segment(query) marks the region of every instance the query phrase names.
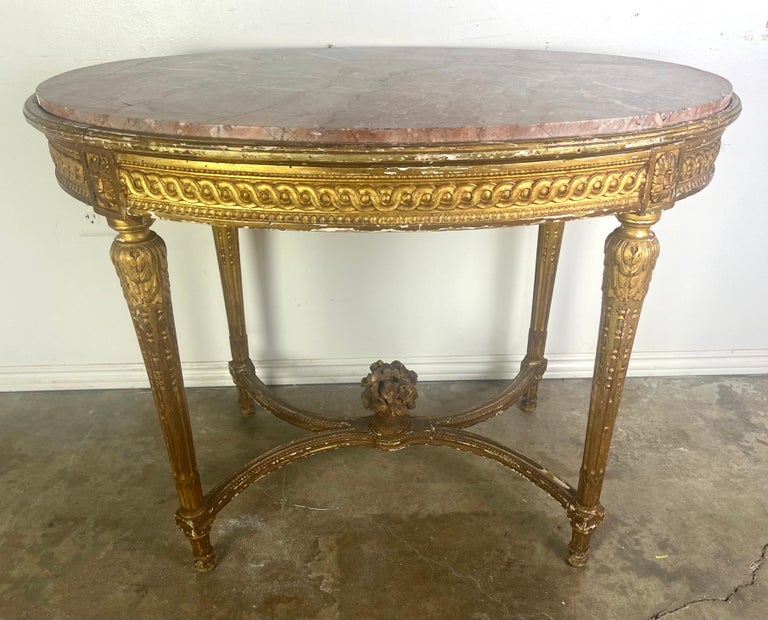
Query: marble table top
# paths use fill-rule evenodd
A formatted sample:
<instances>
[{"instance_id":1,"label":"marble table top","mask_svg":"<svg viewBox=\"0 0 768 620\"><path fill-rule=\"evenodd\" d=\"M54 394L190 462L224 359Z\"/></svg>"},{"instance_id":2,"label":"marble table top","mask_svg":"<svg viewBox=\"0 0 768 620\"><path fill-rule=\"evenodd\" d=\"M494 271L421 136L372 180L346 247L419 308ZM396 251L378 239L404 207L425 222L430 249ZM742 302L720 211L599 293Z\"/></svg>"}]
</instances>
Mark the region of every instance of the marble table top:
<instances>
[{"instance_id":1,"label":"marble table top","mask_svg":"<svg viewBox=\"0 0 768 620\"><path fill-rule=\"evenodd\" d=\"M36 91L39 106L55 116L103 128L185 137L201 137L284 143L353 144L471 143L613 134L661 128L696 120L727 108L733 92L727 79L690 67L655 61L605 55L505 49L439 48L325 48L315 49L246 50L129 60L74 70L43 82Z\"/></svg>"}]
</instances>

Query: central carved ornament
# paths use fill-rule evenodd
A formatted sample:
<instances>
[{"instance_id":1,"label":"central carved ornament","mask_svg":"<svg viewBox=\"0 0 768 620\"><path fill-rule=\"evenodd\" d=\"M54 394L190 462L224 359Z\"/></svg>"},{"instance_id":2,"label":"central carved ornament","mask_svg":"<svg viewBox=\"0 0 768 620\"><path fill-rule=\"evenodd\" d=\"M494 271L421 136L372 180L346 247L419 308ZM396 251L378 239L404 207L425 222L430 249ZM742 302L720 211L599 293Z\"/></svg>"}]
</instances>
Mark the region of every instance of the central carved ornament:
<instances>
[{"instance_id":1,"label":"central carved ornament","mask_svg":"<svg viewBox=\"0 0 768 620\"><path fill-rule=\"evenodd\" d=\"M415 408L417 396L416 386L417 376L415 372L408 369L399 361L388 363L379 360L370 366L370 373L362 380L361 385L364 389L362 395L362 401L365 408L373 412L370 423L371 429L379 435L394 435L402 433L410 428L410 417L409 410Z\"/></svg>"}]
</instances>

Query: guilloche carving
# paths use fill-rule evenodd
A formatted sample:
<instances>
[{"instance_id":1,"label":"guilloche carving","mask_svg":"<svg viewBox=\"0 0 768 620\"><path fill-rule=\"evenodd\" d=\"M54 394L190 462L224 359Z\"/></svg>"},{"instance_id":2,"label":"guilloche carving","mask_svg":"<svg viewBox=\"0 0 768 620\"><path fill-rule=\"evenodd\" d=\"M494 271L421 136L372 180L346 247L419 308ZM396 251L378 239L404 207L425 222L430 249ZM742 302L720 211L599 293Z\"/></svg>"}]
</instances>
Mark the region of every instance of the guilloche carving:
<instances>
[{"instance_id":1,"label":"guilloche carving","mask_svg":"<svg viewBox=\"0 0 768 620\"><path fill-rule=\"evenodd\" d=\"M133 169L122 169L119 174L122 189L129 198L198 205L235 207L250 209L295 210L325 212L426 212L476 208L506 208L541 204L575 202L635 194L645 181L644 166L631 165L623 168L548 177L535 175L523 176L516 180L493 179L483 182L393 183L387 179L373 179L361 182L327 184L320 181L274 181L267 179L187 174L172 172L154 173Z\"/></svg>"},{"instance_id":2,"label":"guilloche carving","mask_svg":"<svg viewBox=\"0 0 768 620\"><path fill-rule=\"evenodd\" d=\"M218 136L166 135L82 124L42 109L36 96L28 100L24 115L48 137L59 183L70 193L107 215L119 234L112 252L144 358L170 459L180 505L176 520L192 544L196 569L209 570L215 562L208 534L217 512L258 478L302 457L346 446L364 446L393 451L411 445L448 446L494 460L533 482L563 506L573 527L568 561L577 566L586 562L591 536L605 514L599 501L610 440L641 306L659 249L649 226L678 198L703 188L712 177L722 131L739 115L740 103L735 94L727 108L681 122L603 134L539 135L512 142L368 144L257 143ZM373 414L365 417L330 417L286 403L259 379L249 358L242 306L242 288L236 227L309 230L335 227L360 230L431 229L524 225L541 225L535 291L528 351L518 375L497 396L459 412L444 412L428 417L410 415L416 403L416 375L399 362L374 364L363 382L363 403ZM212 224L230 324L233 372L245 414L253 411L253 401L272 414L312 433L261 453L203 496L198 475L170 302L165 245L149 228L150 216ZM585 448L578 490L539 463L488 438L461 430L493 417L522 399L523 408L535 405L536 387L546 366L544 355L547 318L563 224L566 220L617 214L623 225L607 239L602 316Z\"/></svg>"}]
</instances>

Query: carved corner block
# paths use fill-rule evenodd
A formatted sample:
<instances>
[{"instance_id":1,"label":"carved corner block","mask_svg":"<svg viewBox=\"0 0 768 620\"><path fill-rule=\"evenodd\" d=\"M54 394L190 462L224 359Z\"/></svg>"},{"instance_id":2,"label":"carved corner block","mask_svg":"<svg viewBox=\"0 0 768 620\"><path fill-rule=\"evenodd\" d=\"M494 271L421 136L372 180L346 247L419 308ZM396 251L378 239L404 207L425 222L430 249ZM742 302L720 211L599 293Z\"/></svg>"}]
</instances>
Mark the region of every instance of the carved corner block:
<instances>
[{"instance_id":1,"label":"carved corner block","mask_svg":"<svg viewBox=\"0 0 768 620\"><path fill-rule=\"evenodd\" d=\"M649 163L649 172L643 204L643 213L650 212L671 207L674 203L677 193L677 185L679 177L680 153L679 148L661 150L652 154Z\"/></svg>"},{"instance_id":2,"label":"carved corner block","mask_svg":"<svg viewBox=\"0 0 768 620\"><path fill-rule=\"evenodd\" d=\"M88 147L83 151L82 160L90 190L91 202L96 212L110 218L123 218L126 214L122 206L116 161L112 151L105 149L96 149Z\"/></svg>"}]
</instances>

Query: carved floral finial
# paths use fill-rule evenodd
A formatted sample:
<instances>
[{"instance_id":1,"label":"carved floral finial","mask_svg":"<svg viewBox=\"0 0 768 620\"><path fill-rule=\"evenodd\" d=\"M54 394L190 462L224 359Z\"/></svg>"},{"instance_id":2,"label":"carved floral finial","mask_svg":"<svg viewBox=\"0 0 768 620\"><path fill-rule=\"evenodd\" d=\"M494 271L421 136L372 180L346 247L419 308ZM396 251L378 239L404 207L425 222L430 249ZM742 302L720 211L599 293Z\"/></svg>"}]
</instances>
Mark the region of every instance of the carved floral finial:
<instances>
[{"instance_id":1,"label":"carved floral finial","mask_svg":"<svg viewBox=\"0 0 768 620\"><path fill-rule=\"evenodd\" d=\"M406 368L399 360L387 364L380 360L370 366L371 372L362 380L361 385L364 389L362 396L362 401L365 408L375 412L370 424L374 430L382 434L394 434L402 432L410 426L408 410L414 408L416 404L417 392L415 386L417 379L417 373Z\"/></svg>"}]
</instances>

